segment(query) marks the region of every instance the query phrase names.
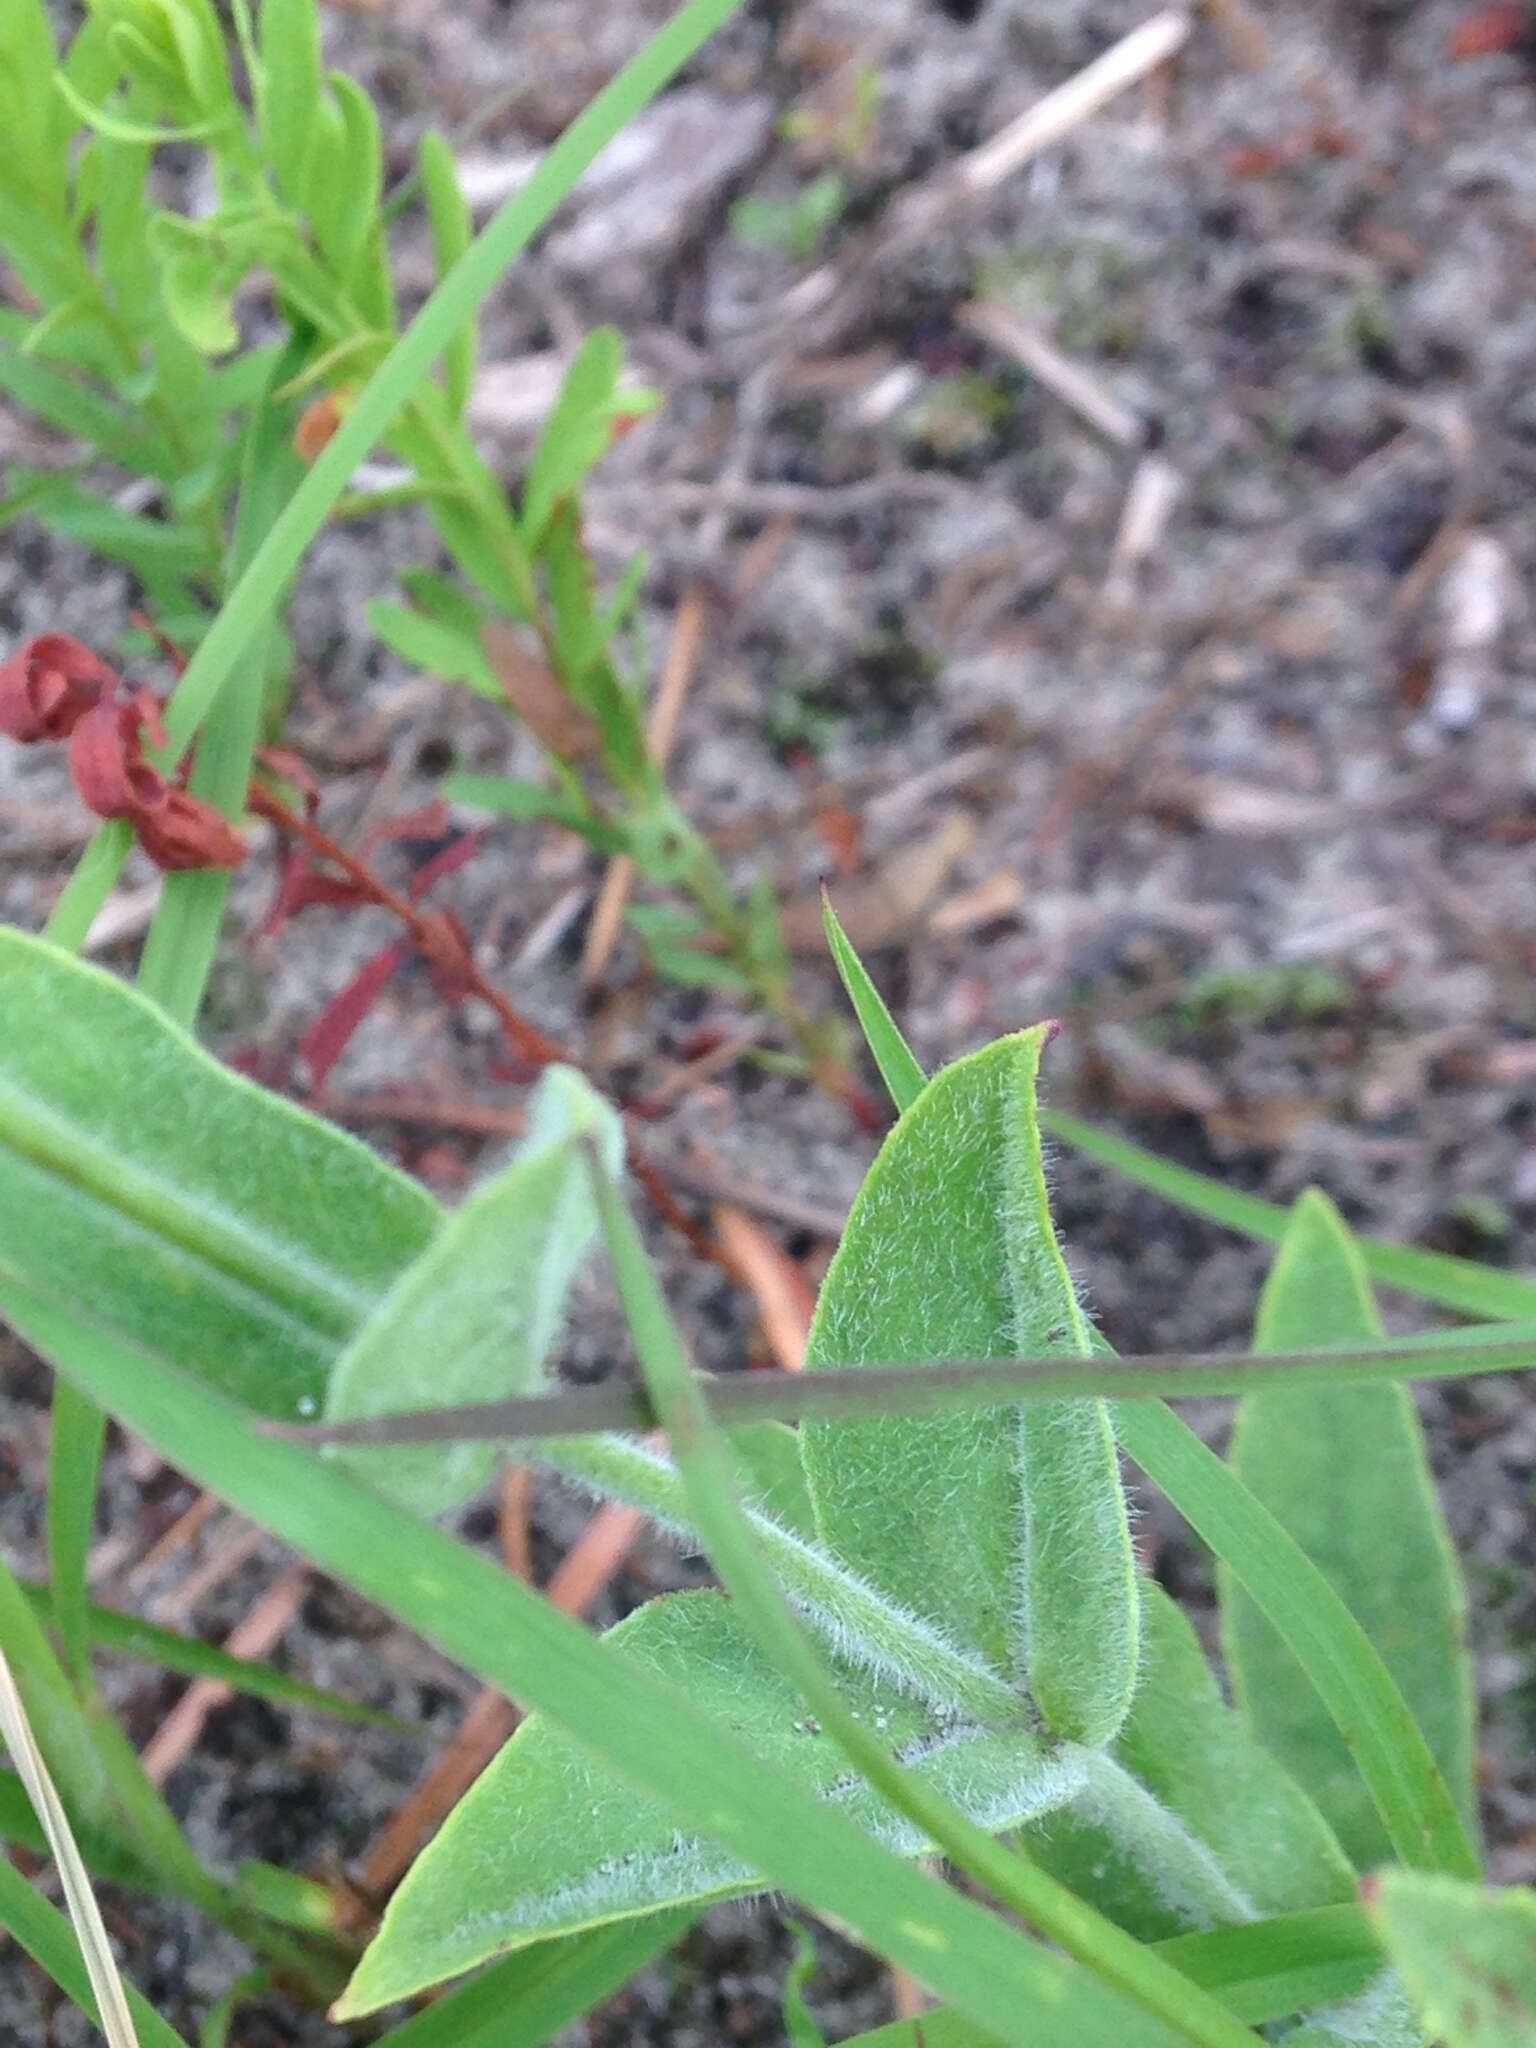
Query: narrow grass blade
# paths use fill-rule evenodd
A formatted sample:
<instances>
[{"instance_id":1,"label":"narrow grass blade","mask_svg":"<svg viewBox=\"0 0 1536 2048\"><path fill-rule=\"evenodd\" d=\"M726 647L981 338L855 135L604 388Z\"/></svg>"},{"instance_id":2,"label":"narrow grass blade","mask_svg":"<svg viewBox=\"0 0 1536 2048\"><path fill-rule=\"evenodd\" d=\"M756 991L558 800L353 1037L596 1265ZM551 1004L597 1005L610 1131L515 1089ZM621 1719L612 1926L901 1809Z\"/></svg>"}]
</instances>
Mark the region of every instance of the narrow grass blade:
<instances>
[{"instance_id":1,"label":"narrow grass blade","mask_svg":"<svg viewBox=\"0 0 1536 2048\"><path fill-rule=\"evenodd\" d=\"M1277 1520L1163 1402L1118 1403L1115 1428L1123 1446L1248 1592L1297 1658L1353 1754L1397 1855L1411 1867L1443 1870L1476 1878L1480 1866L1442 1774L1381 1658L1331 1586Z\"/></svg>"},{"instance_id":2,"label":"narrow grass blade","mask_svg":"<svg viewBox=\"0 0 1536 2048\"><path fill-rule=\"evenodd\" d=\"M1176 1937L1157 1944L1154 1951L1222 2001L1234 2015L1254 2027L1287 2017L1313 2004L1355 1995L1381 1967L1381 1947L1362 1908L1336 1905L1213 1931ZM987 2048L993 2037L951 2009L938 2009L917 2020L899 2021L850 2038L841 2048Z\"/></svg>"},{"instance_id":3,"label":"narrow grass blade","mask_svg":"<svg viewBox=\"0 0 1536 2048\"><path fill-rule=\"evenodd\" d=\"M734 1604L778 1668L792 1681L815 1716L879 1793L920 1827L939 1848L1025 1919L1076 1957L1102 1984L1180 2037L1213 2048L1252 2048L1253 2036L1228 2013L1022 1855L1003 1847L896 1761L886 1740L850 1709L785 1601L736 1496L728 1442L707 1411L633 1224L613 1183L594 1160L599 1206L621 1298L645 1376L682 1471L694 1517ZM1132 2012L1117 2020L1107 1999L1097 2012L1085 1997L1085 2019L1104 2028L1104 2040L1123 2039ZM1037 1969L1046 1954L1029 1943L1020 1948L1020 1960Z\"/></svg>"},{"instance_id":4,"label":"narrow grass blade","mask_svg":"<svg viewBox=\"0 0 1536 2048\"><path fill-rule=\"evenodd\" d=\"M1252 1394L1239 1405L1227 1463L1322 1571L1382 1656L1438 1761L1470 1835L1475 1835L1474 1760L1475 1714L1464 1588L1434 1488L1416 1409L1403 1387L1358 1387ZM1219 1568L1223 1642L1235 1692L1264 1743L1318 1802L1361 1870L1387 1860L1391 1848L1350 1752L1301 1668L1241 1586ZM1313 1189L1299 1199L1263 1292L1254 1339L1260 1349L1384 1340L1384 1334L1357 1244L1328 1199Z\"/></svg>"},{"instance_id":5,"label":"narrow grass blade","mask_svg":"<svg viewBox=\"0 0 1536 2048\"><path fill-rule=\"evenodd\" d=\"M1040 1118L1045 1129L1060 1141L1113 1168L1176 1205L1246 1236L1279 1243L1290 1220L1287 1208L1234 1190L1209 1177L1164 1159L1150 1151L1062 1112L1045 1110ZM1394 1287L1477 1318L1518 1320L1536 1317L1536 1281L1453 1256L1361 1238L1359 1242L1368 1273L1377 1284Z\"/></svg>"},{"instance_id":6,"label":"narrow grass blade","mask_svg":"<svg viewBox=\"0 0 1536 2048\"><path fill-rule=\"evenodd\" d=\"M98 1476L106 1429L106 1416L65 1381L56 1381L51 1405L47 1506L47 1539L49 1574L53 1595L52 1622L59 1632L67 1667L77 1684L91 1690L88 1566L94 1531Z\"/></svg>"},{"instance_id":7,"label":"narrow grass blade","mask_svg":"<svg viewBox=\"0 0 1536 2048\"><path fill-rule=\"evenodd\" d=\"M384 1710L366 1707L272 1667L231 1655L218 1647L130 1614L88 1603L81 1618L89 1644L192 1678L205 1677L227 1684L235 1691L284 1705L311 1709L353 1724L389 1728L404 1734L420 1734L419 1729ZM56 1604L46 1588L22 1583L21 1589L36 1618L45 1626L58 1626Z\"/></svg>"},{"instance_id":8,"label":"narrow grass blade","mask_svg":"<svg viewBox=\"0 0 1536 2048\"><path fill-rule=\"evenodd\" d=\"M924 1089L927 1077L911 1052L840 923L828 896L823 892L823 919L830 950L866 1041L898 1112L904 1112Z\"/></svg>"},{"instance_id":9,"label":"narrow grass blade","mask_svg":"<svg viewBox=\"0 0 1536 2048\"><path fill-rule=\"evenodd\" d=\"M879 1847L855 1825L819 1804L696 1714L684 1696L628 1666L495 1564L400 1511L303 1450L256 1435L246 1415L224 1397L83 1326L20 1287L5 1283L0 1294L8 1319L92 1395L177 1467L389 1609L475 1673L570 1729L625 1776L675 1808L681 1824L727 1843L764 1872L766 1880L850 1928L1005 2040L1035 2048L1084 2048L1109 1996L1085 1972L1028 1945L994 1917ZM407 1994L423 1980L377 1973L357 1979L342 2009L352 2015ZM1176 2035L1118 2003L1120 2048L1163 2048Z\"/></svg>"},{"instance_id":10,"label":"narrow grass blade","mask_svg":"<svg viewBox=\"0 0 1536 2048\"><path fill-rule=\"evenodd\" d=\"M37 1893L6 1858L0 1856L0 1926L79 2008L95 2017L95 2004L87 1971L69 1921ZM133 1987L126 1986L126 2000L140 2048L188 2048L182 2037L160 2018Z\"/></svg>"},{"instance_id":11,"label":"narrow grass blade","mask_svg":"<svg viewBox=\"0 0 1536 2048\"><path fill-rule=\"evenodd\" d=\"M96 2010L110 2048L139 2048L137 2033L88 1874L73 1837L66 1814L36 1743L4 1652L0 1648L0 1731L47 1834L90 1985Z\"/></svg>"},{"instance_id":12,"label":"narrow grass blade","mask_svg":"<svg viewBox=\"0 0 1536 2048\"><path fill-rule=\"evenodd\" d=\"M753 1374L700 1380L711 1414L734 1433L767 1422L890 1414L911 1414L1064 1398L1182 1398L1478 1376L1536 1368L1536 1328L1502 1323L1426 1334L1363 1351L1117 1357L949 1360L926 1366L867 1365L856 1375L811 1375L764 1369ZM271 1433L308 1443L389 1444L528 1440L655 1428L655 1411L643 1388L603 1387L567 1390L522 1400L418 1411L344 1424L273 1424Z\"/></svg>"},{"instance_id":13,"label":"narrow grass blade","mask_svg":"<svg viewBox=\"0 0 1536 2048\"><path fill-rule=\"evenodd\" d=\"M174 1019L190 1031L196 1022L214 957L231 876L228 869L209 868L168 873L141 957L137 983ZM189 790L237 823L243 813L263 714L275 621L269 612L220 689L203 723ZM271 362L265 384L253 401L245 437L229 574L237 580L254 557L304 472L290 439L290 409L274 403L273 395L301 367L304 351L296 344Z\"/></svg>"}]
</instances>

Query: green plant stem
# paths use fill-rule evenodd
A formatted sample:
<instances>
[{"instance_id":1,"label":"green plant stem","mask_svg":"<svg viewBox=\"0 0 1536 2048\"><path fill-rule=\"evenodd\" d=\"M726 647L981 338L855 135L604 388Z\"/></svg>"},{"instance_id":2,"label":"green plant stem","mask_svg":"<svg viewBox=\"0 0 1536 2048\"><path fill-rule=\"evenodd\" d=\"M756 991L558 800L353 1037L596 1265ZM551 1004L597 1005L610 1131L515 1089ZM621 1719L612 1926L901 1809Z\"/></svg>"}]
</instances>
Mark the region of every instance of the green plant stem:
<instances>
[{"instance_id":1,"label":"green plant stem","mask_svg":"<svg viewBox=\"0 0 1536 2048\"><path fill-rule=\"evenodd\" d=\"M999 1843L905 1769L848 1708L761 1556L736 1494L730 1453L692 1372L628 1211L594 1149L588 1149L595 1191L622 1301L649 1391L672 1445L697 1522L728 1592L769 1658L798 1688L807 1706L878 1792L964 1870L1108 1985L1201 2048L1254 2048L1255 2036L1215 2000L1025 1857Z\"/></svg>"},{"instance_id":2,"label":"green plant stem","mask_svg":"<svg viewBox=\"0 0 1536 2048\"><path fill-rule=\"evenodd\" d=\"M303 557L360 463L381 440L450 342L604 146L676 73L736 10L741 0L690 0L614 78L549 150L528 182L501 208L446 276L367 382L358 399L268 532L190 661L165 714L173 750L179 753L190 743L241 656L273 613ZM86 930L116 878L131 840L125 831L107 841L99 832L68 889L67 931Z\"/></svg>"}]
</instances>

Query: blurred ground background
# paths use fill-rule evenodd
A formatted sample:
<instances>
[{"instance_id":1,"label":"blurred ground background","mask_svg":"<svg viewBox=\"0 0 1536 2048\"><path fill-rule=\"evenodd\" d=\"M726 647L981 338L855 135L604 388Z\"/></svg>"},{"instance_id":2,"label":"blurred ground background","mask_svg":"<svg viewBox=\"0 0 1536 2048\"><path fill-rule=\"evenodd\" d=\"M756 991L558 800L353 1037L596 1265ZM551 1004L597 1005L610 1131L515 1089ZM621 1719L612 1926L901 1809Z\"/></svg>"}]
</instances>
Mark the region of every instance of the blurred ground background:
<instances>
[{"instance_id":1,"label":"blurred ground background","mask_svg":"<svg viewBox=\"0 0 1536 2048\"><path fill-rule=\"evenodd\" d=\"M1536 557L1536 87L1520 46L1452 63L1447 45L1477 39L1461 0L1211 7L1175 64L963 204L954 166L1146 16L1134 0L813 0L749 7L598 169L487 308L476 423L512 482L577 337L608 319L666 405L611 455L590 494L590 531L606 564L649 550L646 615L657 668L683 605L707 607L673 783L745 876L764 867L796 905L828 874L918 1055L932 1065L1045 1014L1065 1021L1046 1068L1052 1101L1278 1200L1319 1182L1362 1230L1528 1269L1536 1260L1536 623L1528 600ZM689 1068L747 1023L729 995L657 986L627 938L585 1006L577 969L600 866L544 828L499 825L443 890L512 999L621 1088L672 1099L652 1146L752 1215L813 1285L876 1141L826 1096L753 1060ZM419 1722L421 1738L359 1731L243 1700L214 1709L168 1786L203 1849L352 1876L463 1718L471 1684L339 1589L305 1580L273 1656L293 1671ZM397 175L423 126L487 120L461 150L466 183L487 209L667 13L658 0L403 0L330 12L328 53L378 97ZM432 542L406 513L324 537L299 587L294 739L324 783L326 824L345 841L428 800L449 764L529 773L528 745L482 700L406 672L368 633L363 607ZM1536 1878L1534 1409L1522 1383L1491 1380L1425 1396L1435 1458L1471 1585L1485 1719L1486 1816L1498 1878ZM1125 1351L1244 1343L1266 1256L1066 1155L1054 1167L1061 1229L1104 1330ZM472 1111L515 1105L487 1019L444 1011L423 973L394 980L326 1085L337 1111L451 1199L494 1151ZM222 1512L187 1530L193 1491L131 1446L118 1449L101 1523L101 1596L222 1639L292 1563ZM275 941L252 939L274 888L269 845L239 877L207 1026L214 1043L302 1086L298 1036L392 928L384 915L307 910ZM727 1907L573 2040L775 2043L791 1936L770 1910ZM0 761L0 914L38 926L88 828L56 761L10 749ZM55 626L109 648L134 599L123 576L17 528L0 563L5 645ZM173 2022L188 2025L239 1960L190 1915L119 1896L111 1908L136 1979ZM0 1532L21 1568L39 1570L48 1375L11 1350L0 1375ZM764 1353L753 1299L657 1233L675 1301L704 1362L728 1370ZM889 2016L882 1972L825 1935L810 2003L833 2037ZM0 2031L31 2043L85 2038L26 1971L6 1967ZM647 1537L593 1610L603 1620L701 1568ZM1154 1502L1142 1527L1148 1558L1199 1615L1206 1570ZM614 1308L594 1283L575 1318L567 1365L592 1375L624 1355ZM123 1663L111 1683L136 1740L155 1733L183 1684ZM545 1576L590 1511L542 1484L534 1493L533 1564ZM1042 336L1089 377L1102 402L1093 420L1024 367ZM234 2035L249 2048L342 2040L275 2007L248 2007ZM98 957L128 966L153 877L131 868ZM0 453L38 460L37 430L0 409ZM401 232L407 284L431 286L425 235ZM805 999L833 1004L831 975L807 939ZM463 1518L473 1540L496 1543L496 1501ZM380 856L398 879L420 848Z\"/></svg>"}]
</instances>

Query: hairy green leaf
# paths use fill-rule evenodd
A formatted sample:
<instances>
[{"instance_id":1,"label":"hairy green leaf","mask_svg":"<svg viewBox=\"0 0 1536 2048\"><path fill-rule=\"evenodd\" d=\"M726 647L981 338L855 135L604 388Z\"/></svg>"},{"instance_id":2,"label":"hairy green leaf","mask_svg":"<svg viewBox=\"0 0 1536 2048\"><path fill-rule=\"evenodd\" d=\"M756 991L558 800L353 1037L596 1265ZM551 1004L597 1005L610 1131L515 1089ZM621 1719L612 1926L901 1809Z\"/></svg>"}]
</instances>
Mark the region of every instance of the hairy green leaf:
<instances>
[{"instance_id":1,"label":"hairy green leaf","mask_svg":"<svg viewBox=\"0 0 1536 2048\"><path fill-rule=\"evenodd\" d=\"M1473 1786L1474 1710L1464 1591L1438 1502L1411 1393L1396 1385L1254 1393L1239 1405L1229 1457L1231 1467L1331 1582L1379 1652L1429 1743L1470 1832L1476 1826ZM1260 1739L1316 1798L1359 1868L1388 1860L1391 1845L1346 1743L1297 1662L1228 1569L1219 1575L1224 1645L1236 1692ZM1384 1334L1359 1249L1331 1203L1315 1189L1300 1197L1263 1293L1254 1340L1257 1349L1325 1348L1382 1341Z\"/></svg>"},{"instance_id":2,"label":"hairy green leaf","mask_svg":"<svg viewBox=\"0 0 1536 2048\"><path fill-rule=\"evenodd\" d=\"M1087 1755L1087 1783L1071 1803L1030 1832L1031 1853L1128 1930L1145 1940L1160 1940L1181 1932L1346 1901L1354 1895L1351 1869L1322 1816L1222 1699L1193 1629L1175 1603L1153 1583L1141 1588L1143 1643L1137 1690L1130 1714L1108 1750Z\"/></svg>"},{"instance_id":3,"label":"hairy green leaf","mask_svg":"<svg viewBox=\"0 0 1536 2048\"><path fill-rule=\"evenodd\" d=\"M1085 1970L1020 1938L993 1915L890 1854L833 1806L816 1800L697 1711L686 1695L608 1649L497 1565L402 1512L312 1454L251 1432L249 1417L221 1394L94 1329L15 1283L0 1278L0 1304L10 1320L94 1398L187 1474L395 1613L481 1677L556 1720L631 1782L674 1806L681 1826L719 1840L764 1871L766 1880L838 1920L1006 2042L1022 2048L1079 2048L1109 2021L1119 2048L1172 2048L1176 2035L1108 1994ZM416 1984L398 1980L382 1996L405 1995Z\"/></svg>"},{"instance_id":4,"label":"hairy green leaf","mask_svg":"<svg viewBox=\"0 0 1536 2048\"><path fill-rule=\"evenodd\" d=\"M1254 1599L1298 1660L1352 1751L1398 1856L1411 1867L1448 1869L1465 1876L1478 1875L1478 1860L1438 1766L1381 1657L1328 1581L1263 1504L1163 1401L1144 1399L1116 1403L1116 1430L1125 1448Z\"/></svg>"},{"instance_id":5,"label":"hairy green leaf","mask_svg":"<svg viewBox=\"0 0 1536 2048\"><path fill-rule=\"evenodd\" d=\"M395 1894L378 1938L379 1964L397 1972L411 1956L424 1977L449 1976L498 1951L664 1907L763 1890L765 1878L736 1855L681 1833L667 1807L631 1789L568 1735L538 1715L523 1725L453 1813ZM769 1763L837 1805L887 1845L911 1855L927 1846L915 1829L876 1799L802 1705L794 1686L773 1668L722 1595L708 1591L653 1600L607 1634L604 1644L684 1690L695 1706ZM845 1697L936 1788L959 1800L989 1827L1012 1826L1066 1796L1082 1767L1053 1759L1027 1730L992 1736L881 1691L846 1665L838 1672ZM365 1961L358 1996L370 1987L369 1963ZM473 1906L466 1897L465 1872L473 1872Z\"/></svg>"},{"instance_id":6,"label":"hairy green leaf","mask_svg":"<svg viewBox=\"0 0 1536 2048\"><path fill-rule=\"evenodd\" d=\"M218 1385L267 1414L291 1417L319 1404L332 1359L405 1265L427 1245L443 1214L431 1197L355 1141L232 1073L202 1050L143 996L40 939L0 930L0 1013L24 1024L0 1038L0 1272L68 1305L75 1314ZM112 1086L101 1085L102 1047L112 1048Z\"/></svg>"},{"instance_id":7,"label":"hairy green leaf","mask_svg":"<svg viewBox=\"0 0 1536 2048\"><path fill-rule=\"evenodd\" d=\"M420 1257L407 1268L337 1361L327 1384L326 1418L345 1419L536 1390L560 1324L569 1287L598 1227L583 1144L595 1140L613 1171L622 1160L623 1138L618 1116L573 1069L547 1069L532 1100L528 1136L511 1163L460 1205ZM489 1477L498 1457L495 1445L463 1444L338 1454L370 1482L419 1514L436 1514L470 1497Z\"/></svg>"},{"instance_id":8,"label":"hairy green leaf","mask_svg":"<svg viewBox=\"0 0 1536 2048\"><path fill-rule=\"evenodd\" d=\"M1065 1403L961 1413L805 1424L802 1452L823 1541L856 1571L1028 1692L1051 1728L1076 1740L1104 1741L1125 1716L1135 1681L1136 1595L1124 1501L1106 1412L1096 1403ZM901 1117L865 1181L818 1302L807 1353L807 1370L1018 1355L1087 1355L1093 1342L1054 1236L1046 1201L1033 1089L1045 1027L999 1042L945 1069Z\"/></svg>"}]
</instances>

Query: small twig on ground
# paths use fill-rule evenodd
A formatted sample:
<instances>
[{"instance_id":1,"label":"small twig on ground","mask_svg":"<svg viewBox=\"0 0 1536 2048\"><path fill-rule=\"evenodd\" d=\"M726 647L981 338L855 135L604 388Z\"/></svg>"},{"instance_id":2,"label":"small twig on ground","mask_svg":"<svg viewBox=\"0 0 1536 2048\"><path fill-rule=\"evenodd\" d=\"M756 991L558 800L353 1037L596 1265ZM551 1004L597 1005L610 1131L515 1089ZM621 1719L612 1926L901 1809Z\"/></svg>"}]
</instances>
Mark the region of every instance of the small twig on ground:
<instances>
[{"instance_id":1,"label":"small twig on ground","mask_svg":"<svg viewBox=\"0 0 1536 2048\"><path fill-rule=\"evenodd\" d=\"M713 1209L715 1231L740 1283L751 1293L765 1338L778 1365L789 1372L803 1369L815 1298L798 1266L742 1209L722 1202Z\"/></svg>"},{"instance_id":2,"label":"small twig on ground","mask_svg":"<svg viewBox=\"0 0 1536 2048\"><path fill-rule=\"evenodd\" d=\"M234 1688L224 1681L205 1677L193 1681L141 1753L141 1765L152 1782L161 1786L195 1748L209 1714L234 1696ZM224 1650L233 1657L256 1661L268 1657L294 1617L310 1581L307 1566L293 1566L276 1581L224 1641Z\"/></svg>"},{"instance_id":3,"label":"small twig on ground","mask_svg":"<svg viewBox=\"0 0 1536 2048\"><path fill-rule=\"evenodd\" d=\"M266 1532L257 1525L232 1517L213 1538L208 1555L183 1583L154 1606L154 1619L163 1626L178 1626L189 1618L203 1599L256 1553L267 1539Z\"/></svg>"},{"instance_id":4,"label":"small twig on ground","mask_svg":"<svg viewBox=\"0 0 1536 2048\"><path fill-rule=\"evenodd\" d=\"M1010 308L996 300L971 301L957 309L957 322L1003 353L1011 355L1055 395L1116 444L1131 451L1144 446L1148 422L1108 391L1093 375L1062 352L1041 331L1018 317Z\"/></svg>"}]
</instances>

